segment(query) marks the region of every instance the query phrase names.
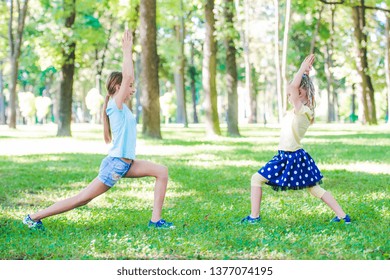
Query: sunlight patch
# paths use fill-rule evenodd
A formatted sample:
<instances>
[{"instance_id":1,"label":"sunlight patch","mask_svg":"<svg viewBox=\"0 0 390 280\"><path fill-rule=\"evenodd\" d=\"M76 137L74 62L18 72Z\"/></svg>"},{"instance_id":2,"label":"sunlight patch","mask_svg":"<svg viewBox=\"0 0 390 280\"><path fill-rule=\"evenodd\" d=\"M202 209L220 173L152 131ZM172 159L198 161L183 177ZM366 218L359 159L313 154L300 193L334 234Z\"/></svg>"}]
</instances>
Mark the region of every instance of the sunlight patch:
<instances>
[{"instance_id":1,"label":"sunlight patch","mask_svg":"<svg viewBox=\"0 0 390 280\"><path fill-rule=\"evenodd\" d=\"M352 172L360 172L374 174L385 174L390 175L390 164L385 164L369 162L356 162L358 163L342 164L322 164L321 168L324 170L344 170Z\"/></svg>"}]
</instances>

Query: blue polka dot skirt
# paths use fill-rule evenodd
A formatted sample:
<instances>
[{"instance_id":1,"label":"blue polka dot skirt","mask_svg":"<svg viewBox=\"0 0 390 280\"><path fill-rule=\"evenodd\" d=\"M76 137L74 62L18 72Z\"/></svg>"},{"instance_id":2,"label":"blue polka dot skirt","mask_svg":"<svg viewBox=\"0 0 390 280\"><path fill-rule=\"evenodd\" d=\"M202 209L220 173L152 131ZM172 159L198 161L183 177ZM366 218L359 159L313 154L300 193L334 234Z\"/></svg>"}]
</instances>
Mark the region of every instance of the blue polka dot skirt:
<instances>
[{"instance_id":1,"label":"blue polka dot skirt","mask_svg":"<svg viewBox=\"0 0 390 280\"><path fill-rule=\"evenodd\" d=\"M283 151L279 150L277 155L274 156L265 166L258 170L258 173L268 180L269 180L266 184L270 185L276 191L297 190L314 186L318 183L322 183L321 180L323 177L311 156L307 152L302 149L300 149L294 152Z\"/></svg>"}]
</instances>

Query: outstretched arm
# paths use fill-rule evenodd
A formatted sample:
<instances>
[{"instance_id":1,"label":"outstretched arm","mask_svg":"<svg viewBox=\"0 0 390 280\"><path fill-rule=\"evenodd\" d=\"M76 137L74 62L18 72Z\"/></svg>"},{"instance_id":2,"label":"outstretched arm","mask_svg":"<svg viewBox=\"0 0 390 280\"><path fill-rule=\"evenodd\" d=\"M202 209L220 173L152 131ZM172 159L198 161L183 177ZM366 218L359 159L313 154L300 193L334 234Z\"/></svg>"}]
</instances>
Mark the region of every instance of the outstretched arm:
<instances>
[{"instance_id":1,"label":"outstretched arm","mask_svg":"<svg viewBox=\"0 0 390 280\"><path fill-rule=\"evenodd\" d=\"M123 59L122 72L122 82L118 93L115 97L115 101L118 108L122 110L122 105L129 91L129 87L133 86L134 80L134 68L132 58L132 51L133 39L131 34L129 30L125 30L122 40Z\"/></svg>"},{"instance_id":2,"label":"outstretched arm","mask_svg":"<svg viewBox=\"0 0 390 280\"><path fill-rule=\"evenodd\" d=\"M301 103L299 99L299 89L302 78L304 74L308 75L312 67L314 60L314 54L311 54L305 58L296 74L295 75L293 80L289 85L287 90L290 97L290 100L294 106L294 107L296 111L300 109L301 105Z\"/></svg>"}]
</instances>

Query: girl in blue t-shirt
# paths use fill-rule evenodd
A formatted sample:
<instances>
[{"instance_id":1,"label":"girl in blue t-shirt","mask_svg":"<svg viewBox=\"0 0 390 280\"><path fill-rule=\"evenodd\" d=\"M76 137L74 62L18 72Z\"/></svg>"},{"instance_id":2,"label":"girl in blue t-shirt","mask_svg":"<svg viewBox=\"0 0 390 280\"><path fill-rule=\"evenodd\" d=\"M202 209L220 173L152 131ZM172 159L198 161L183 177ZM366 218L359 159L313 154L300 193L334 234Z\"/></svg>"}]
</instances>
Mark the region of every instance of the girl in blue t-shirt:
<instances>
[{"instance_id":1,"label":"girl in blue t-shirt","mask_svg":"<svg viewBox=\"0 0 390 280\"><path fill-rule=\"evenodd\" d=\"M22 220L29 228L44 229L41 220L47 217L62 213L87 204L93 199L110 189L121 177L132 178L137 178L151 176L156 178L154 193L154 202L151 220L150 219L148 227L165 228L174 228L173 223L168 222L161 218L162 208L166 192L168 177L168 171L167 167L143 160L135 160L136 133L136 122L132 113L126 104L131 98L135 92L134 83L134 74L132 58L132 35L127 29L124 33L122 41L123 59L122 72L113 72L109 77L106 85L108 94L107 94L104 105L104 138L107 144L112 142L112 147L109 151L108 156L102 161L98 175L88 186L75 196L58 202L47 208L36 213L27 216Z\"/></svg>"}]
</instances>

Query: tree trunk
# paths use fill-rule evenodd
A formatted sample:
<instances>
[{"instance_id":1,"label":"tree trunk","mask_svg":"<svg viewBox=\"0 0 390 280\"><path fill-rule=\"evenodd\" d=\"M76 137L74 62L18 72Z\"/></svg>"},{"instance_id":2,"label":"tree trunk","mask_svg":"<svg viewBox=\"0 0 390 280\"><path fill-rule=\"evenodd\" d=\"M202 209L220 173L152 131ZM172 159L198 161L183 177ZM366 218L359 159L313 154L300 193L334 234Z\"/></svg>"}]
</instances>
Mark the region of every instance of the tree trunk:
<instances>
[{"instance_id":1,"label":"tree trunk","mask_svg":"<svg viewBox=\"0 0 390 280\"><path fill-rule=\"evenodd\" d=\"M276 77L277 98L278 102L278 116L279 122L280 122L283 116L283 107L282 86L282 82L280 64L279 43L279 4L278 0L274 0L275 16L275 23L274 28L275 32L274 45L275 50L274 53L275 57Z\"/></svg>"},{"instance_id":2,"label":"tree trunk","mask_svg":"<svg viewBox=\"0 0 390 280\"><path fill-rule=\"evenodd\" d=\"M142 132L145 136L153 138L161 139L160 120L159 84L158 75L158 60L156 36L157 36L156 29L156 0L144 0L140 2L140 39L142 48L141 57L141 63L142 71L141 73L142 89L143 125Z\"/></svg>"},{"instance_id":3,"label":"tree trunk","mask_svg":"<svg viewBox=\"0 0 390 280\"><path fill-rule=\"evenodd\" d=\"M385 71L386 75L387 93L387 123L390 124L390 18L387 14L386 18L386 22L385 37L386 41L385 56Z\"/></svg>"},{"instance_id":4,"label":"tree trunk","mask_svg":"<svg viewBox=\"0 0 390 280\"><path fill-rule=\"evenodd\" d=\"M0 125L2 124L6 124L5 109L5 100L4 91L3 74L3 61L0 61Z\"/></svg>"},{"instance_id":5,"label":"tree trunk","mask_svg":"<svg viewBox=\"0 0 390 280\"><path fill-rule=\"evenodd\" d=\"M231 35L236 33L234 26L234 0L225 0L224 11L225 22L227 27L225 27L230 29L226 33L225 41L226 53L226 85L228 97L227 121L228 135L231 136L240 136L238 125L238 105L237 82L236 50L234 43L233 37Z\"/></svg>"},{"instance_id":6,"label":"tree trunk","mask_svg":"<svg viewBox=\"0 0 390 280\"><path fill-rule=\"evenodd\" d=\"M74 74L75 66L75 56L76 44L74 38L64 35L65 39L64 46L62 46L62 51L63 63L61 67L60 87L59 110L59 114L57 136L71 136L72 105L73 87ZM65 19L65 29L68 29L71 34L71 30L75 21L76 13L76 0L64 0L64 10L67 15Z\"/></svg>"},{"instance_id":7,"label":"tree trunk","mask_svg":"<svg viewBox=\"0 0 390 280\"><path fill-rule=\"evenodd\" d=\"M287 95L287 89L288 83L286 70L287 66L287 62L288 40L289 40L288 36L290 24L291 8L291 0L286 0L285 22L284 27L283 49L282 56L282 95L283 111L286 111L288 102Z\"/></svg>"},{"instance_id":8,"label":"tree trunk","mask_svg":"<svg viewBox=\"0 0 390 280\"><path fill-rule=\"evenodd\" d=\"M325 46L325 50L326 56L324 65L325 69L325 73L327 81L326 85L327 91L327 122L330 123L335 121L334 115L334 110L333 97L332 99L333 93L333 89L334 80L332 70L332 56L331 58L332 46L330 42Z\"/></svg>"},{"instance_id":9,"label":"tree trunk","mask_svg":"<svg viewBox=\"0 0 390 280\"><path fill-rule=\"evenodd\" d=\"M141 62L141 54L137 52L136 54L135 67L135 75L136 91L135 95L136 101L135 106L136 106L135 110L136 114L136 119L137 125L140 121L140 117L142 116L142 110L141 97L142 91L141 82L140 73L142 73Z\"/></svg>"},{"instance_id":10,"label":"tree trunk","mask_svg":"<svg viewBox=\"0 0 390 280\"><path fill-rule=\"evenodd\" d=\"M16 91L18 71L20 52L24 27L28 4L28 0L25 0L21 8L19 2L17 2L17 11L18 15L16 28L13 27L14 21L14 1L12 0L10 2L10 17L8 27L8 31L10 50L10 77L9 90L10 94L9 105L10 109L9 122L9 128L16 128L16 104L17 96ZM16 30L16 34L14 34L14 30Z\"/></svg>"},{"instance_id":11,"label":"tree trunk","mask_svg":"<svg viewBox=\"0 0 390 280\"><path fill-rule=\"evenodd\" d=\"M196 105L197 101L196 94L196 70L194 62L194 43L192 42L190 43L191 49L191 53L190 57L191 65L189 69L190 75L190 82L192 99L193 107L193 119L194 123L198 123L199 122L197 114L197 109Z\"/></svg>"},{"instance_id":12,"label":"tree trunk","mask_svg":"<svg viewBox=\"0 0 390 280\"><path fill-rule=\"evenodd\" d=\"M313 54L314 52L315 46L318 33L320 24L321 22L322 13L324 8L324 6L322 5L319 11L318 19L317 22L316 27L313 33L312 39L310 47L310 52L308 53Z\"/></svg>"},{"instance_id":13,"label":"tree trunk","mask_svg":"<svg viewBox=\"0 0 390 280\"><path fill-rule=\"evenodd\" d=\"M179 50L177 58L177 63L174 75L176 90L177 103L176 122L181 123L185 126L183 127L188 127L188 123L186 105L185 85L184 76L185 63L184 46L185 28L184 21L184 17L181 13L179 21L180 25L175 26L176 32L176 37L178 42ZM180 10L183 14L183 2L184 1L180 0Z\"/></svg>"},{"instance_id":14,"label":"tree trunk","mask_svg":"<svg viewBox=\"0 0 390 280\"><path fill-rule=\"evenodd\" d=\"M219 120L217 102L216 77L216 45L214 33L215 31L215 22L213 10L214 8L214 0L207 0L205 7L206 31L204 46L203 52L204 52L202 71L202 82L205 95L206 126L206 130L207 134L212 135L221 135L221 132L219 124Z\"/></svg>"},{"instance_id":15,"label":"tree trunk","mask_svg":"<svg viewBox=\"0 0 390 280\"><path fill-rule=\"evenodd\" d=\"M257 123L256 114L256 95L252 89L251 75L250 52L250 47L249 34L250 30L249 23L249 0L244 0L245 27L243 33L244 54L245 70L245 85L247 96L249 100L249 110L248 123Z\"/></svg>"},{"instance_id":16,"label":"tree trunk","mask_svg":"<svg viewBox=\"0 0 390 280\"><path fill-rule=\"evenodd\" d=\"M330 35L328 44L325 46L326 50L326 55L325 70L327 81L327 108L328 106L327 121L328 123L336 121L336 117L335 108L336 107L335 100L335 90L333 70L333 57L332 55L334 46L333 42L334 34L334 28L335 8L332 6L331 11Z\"/></svg>"},{"instance_id":17,"label":"tree trunk","mask_svg":"<svg viewBox=\"0 0 390 280\"><path fill-rule=\"evenodd\" d=\"M361 79L362 94L362 98L364 113L364 119L362 123L377 124L375 103L374 94L374 90L369 73L367 54L367 36L364 32L365 26L365 13L364 2L365 1L361 0L361 6L352 7L352 12L354 24L354 33L356 41L357 51L356 62L357 70Z\"/></svg>"}]
</instances>

